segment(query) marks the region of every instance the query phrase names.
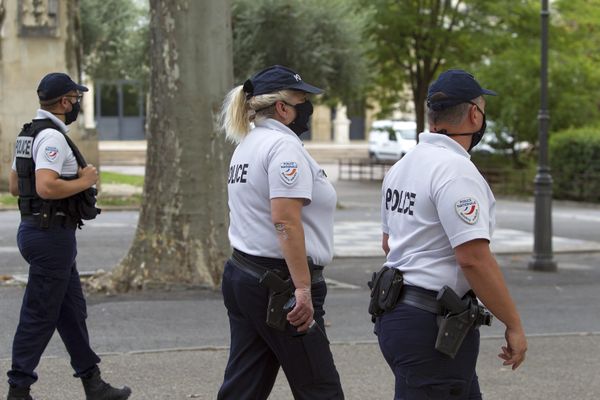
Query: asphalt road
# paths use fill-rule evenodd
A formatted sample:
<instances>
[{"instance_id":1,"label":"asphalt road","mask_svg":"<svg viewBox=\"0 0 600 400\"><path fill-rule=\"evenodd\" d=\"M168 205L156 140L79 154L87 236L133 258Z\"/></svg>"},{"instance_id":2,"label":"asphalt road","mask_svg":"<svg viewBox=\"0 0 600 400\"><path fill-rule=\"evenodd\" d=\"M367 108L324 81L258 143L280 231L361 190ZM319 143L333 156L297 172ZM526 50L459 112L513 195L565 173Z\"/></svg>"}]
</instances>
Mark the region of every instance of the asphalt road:
<instances>
[{"instance_id":1,"label":"asphalt road","mask_svg":"<svg viewBox=\"0 0 600 400\"><path fill-rule=\"evenodd\" d=\"M89 326L95 348L102 352L123 352L144 350L228 345L228 323L220 292L208 290L186 290L166 292L132 293L114 296L95 294L88 296ZM600 280L600 255L596 254L560 255L557 259L561 267L558 273L531 272L526 268L527 256L503 256L499 259L512 294L520 310L527 333L536 335L551 334L600 332L600 292L597 287ZM326 317L330 339L335 342L373 341L372 325L367 312L369 295L366 284L371 272L379 268L383 260L376 258L339 258L326 268L325 277L330 280L326 306ZM9 357L11 340L16 327L23 288L0 286L0 294L3 298L0 307L0 349L0 358ZM503 336L503 326L496 320L491 328L482 328L482 337ZM65 355L62 343L55 336L45 355ZM336 281L352 285L340 288Z\"/></svg>"},{"instance_id":2,"label":"asphalt road","mask_svg":"<svg viewBox=\"0 0 600 400\"><path fill-rule=\"evenodd\" d=\"M87 222L85 227L77 235L79 245L78 264L80 271L94 271L98 269L111 270L126 254L134 236L138 215L138 211L105 211L96 220ZM592 241L600 241L600 208L586 205L568 204L559 203L554 205L553 214L553 227L555 236ZM370 221L377 222L379 218L379 210L377 206L377 184L363 181L356 191L346 182L338 182L338 186L349 186L339 188L341 206L336 215L336 221ZM19 219L17 211L2 211L0 215L0 274L23 274L27 272L27 266L22 259L16 246L16 230ZM533 220L533 206L530 202L498 200L496 213L497 227L532 232Z\"/></svg>"}]
</instances>

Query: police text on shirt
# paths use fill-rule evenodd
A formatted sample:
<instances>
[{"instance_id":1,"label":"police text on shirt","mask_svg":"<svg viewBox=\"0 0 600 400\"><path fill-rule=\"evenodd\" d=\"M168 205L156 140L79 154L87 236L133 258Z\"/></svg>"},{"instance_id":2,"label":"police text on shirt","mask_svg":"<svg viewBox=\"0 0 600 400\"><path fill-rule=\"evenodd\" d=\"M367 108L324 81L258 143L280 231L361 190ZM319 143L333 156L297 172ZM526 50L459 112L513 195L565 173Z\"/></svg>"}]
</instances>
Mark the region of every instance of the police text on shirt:
<instances>
[{"instance_id":1,"label":"police text on shirt","mask_svg":"<svg viewBox=\"0 0 600 400\"><path fill-rule=\"evenodd\" d=\"M247 183L246 177L248 170L249 164L247 163L245 164L239 164L231 165L229 172L228 184L239 183Z\"/></svg>"},{"instance_id":2,"label":"police text on shirt","mask_svg":"<svg viewBox=\"0 0 600 400\"><path fill-rule=\"evenodd\" d=\"M405 214L413 215L413 208L415 204L416 194L408 191L399 191L396 189L387 188L385 193L385 200L386 210L390 210Z\"/></svg>"}]
</instances>

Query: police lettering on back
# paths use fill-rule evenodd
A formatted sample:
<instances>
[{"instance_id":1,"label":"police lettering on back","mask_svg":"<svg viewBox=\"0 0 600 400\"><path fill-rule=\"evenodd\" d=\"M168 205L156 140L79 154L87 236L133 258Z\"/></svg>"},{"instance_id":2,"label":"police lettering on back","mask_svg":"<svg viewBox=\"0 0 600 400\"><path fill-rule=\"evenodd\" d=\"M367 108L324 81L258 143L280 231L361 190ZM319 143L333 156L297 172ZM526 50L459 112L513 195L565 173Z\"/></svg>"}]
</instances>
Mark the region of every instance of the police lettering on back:
<instances>
[{"instance_id":1,"label":"police lettering on back","mask_svg":"<svg viewBox=\"0 0 600 400\"><path fill-rule=\"evenodd\" d=\"M393 189L387 188L385 196L386 210L396 211L399 213L413 215L414 211L413 207L415 204L416 194L411 192L405 191L398 191L397 189Z\"/></svg>"},{"instance_id":2,"label":"police lettering on back","mask_svg":"<svg viewBox=\"0 0 600 400\"><path fill-rule=\"evenodd\" d=\"M239 183L246 183L247 181L246 177L247 175L249 164L238 164L230 166L229 173L228 184Z\"/></svg>"},{"instance_id":3,"label":"police lettering on back","mask_svg":"<svg viewBox=\"0 0 600 400\"><path fill-rule=\"evenodd\" d=\"M23 158L32 158L33 137L18 137L16 143L16 149L15 153L16 157Z\"/></svg>"}]
</instances>

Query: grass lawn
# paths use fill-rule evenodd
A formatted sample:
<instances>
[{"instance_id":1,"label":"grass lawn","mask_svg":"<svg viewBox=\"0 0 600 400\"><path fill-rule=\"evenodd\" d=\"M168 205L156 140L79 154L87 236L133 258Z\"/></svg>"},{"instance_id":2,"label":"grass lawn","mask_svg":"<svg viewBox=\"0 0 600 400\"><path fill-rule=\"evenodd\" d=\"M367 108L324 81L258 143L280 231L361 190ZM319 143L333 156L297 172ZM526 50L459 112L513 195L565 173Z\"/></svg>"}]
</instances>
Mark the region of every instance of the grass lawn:
<instances>
[{"instance_id":1,"label":"grass lawn","mask_svg":"<svg viewBox=\"0 0 600 400\"><path fill-rule=\"evenodd\" d=\"M141 205L141 194L133 194L135 195L125 197L107 196L99 196L97 200L97 206L101 208L104 207L129 207L133 206L138 207Z\"/></svg>"},{"instance_id":2,"label":"grass lawn","mask_svg":"<svg viewBox=\"0 0 600 400\"><path fill-rule=\"evenodd\" d=\"M129 185L137 187L142 187L144 182L144 176L129 175L111 172L101 172L101 182L107 184L118 184ZM137 194L135 195L126 197L100 196L98 199L98 206L139 206L141 203L141 195ZM0 206L17 206L17 198L7 193L0 193Z\"/></svg>"},{"instance_id":3,"label":"grass lawn","mask_svg":"<svg viewBox=\"0 0 600 400\"><path fill-rule=\"evenodd\" d=\"M7 193L3 193L1 194L0 195L0 205L9 206L16 206L17 204L17 197L15 197Z\"/></svg>"},{"instance_id":4,"label":"grass lawn","mask_svg":"<svg viewBox=\"0 0 600 400\"><path fill-rule=\"evenodd\" d=\"M144 182L144 177L136 175L129 175L112 172L101 171L100 175L100 179L102 183L115 184L123 184L130 185L138 187L142 187Z\"/></svg>"}]
</instances>

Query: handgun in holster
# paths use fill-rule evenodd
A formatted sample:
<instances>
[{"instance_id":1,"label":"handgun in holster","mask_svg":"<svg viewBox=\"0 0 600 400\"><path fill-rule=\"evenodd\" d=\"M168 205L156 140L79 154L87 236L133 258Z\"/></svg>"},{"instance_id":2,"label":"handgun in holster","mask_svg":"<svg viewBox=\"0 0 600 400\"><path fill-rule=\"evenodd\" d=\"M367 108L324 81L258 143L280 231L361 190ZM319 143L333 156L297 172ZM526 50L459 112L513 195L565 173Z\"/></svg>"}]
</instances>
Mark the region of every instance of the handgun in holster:
<instances>
[{"instance_id":1,"label":"handgun in holster","mask_svg":"<svg viewBox=\"0 0 600 400\"><path fill-rule=\"evenodd\" d=\"M455 357L461 346L466 336L472 327L476 328L482 325L490 326L493 318L490 312L484 307L479 304L475 296L469 293L461 299L450 287L444 286L437 295L437 299L445 310L444 315L439 324L439 329L435 345L435 349L453 358Z\"/></svg>"},{"instance_id":2,"label":"handgun in holster","mask_svg":"<svg viewBox=\"0 0 600 400\"><path fill-rule=\"evenodd\" d=\"M295 298L293 294L293 286L289 278L285 280L272 271L268 270L262 276L259 281L260 285L269 289L269 298L266 316L266 323L268 326L281 331L285 331L287 323L287 313L292 310L295 303Z\"/></svg>"}]
</instances>

